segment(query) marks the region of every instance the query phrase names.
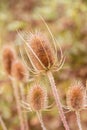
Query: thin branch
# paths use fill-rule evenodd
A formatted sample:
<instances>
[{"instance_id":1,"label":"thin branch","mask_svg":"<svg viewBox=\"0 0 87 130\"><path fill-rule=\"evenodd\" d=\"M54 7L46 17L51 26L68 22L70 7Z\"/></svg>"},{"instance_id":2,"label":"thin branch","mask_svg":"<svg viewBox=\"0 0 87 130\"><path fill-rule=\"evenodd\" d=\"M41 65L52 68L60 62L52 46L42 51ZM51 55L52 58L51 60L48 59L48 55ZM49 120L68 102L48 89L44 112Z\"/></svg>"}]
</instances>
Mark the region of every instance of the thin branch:
<instances>
[{"instance_id":1,"label":"thin branch","mask_svg":"<svg viewBox=\"0 0 87 130\"><path fill-rule=\"evenodd\" d=\"M42 117L41 112L39 112L37 111L36 113L40 123L41 123L41 126L43 130L47 130L44 124Z\"/></svg>"},{"instance_id":2,"label":"thin branch","mask_svg":"<svg viewBox=\"0 0 87 130\"><path fill-rule=\"evenodd\" d=\"M79 130L82 130L81 122L80 117L80 113L79 112L75 112L77 120L77 125L78 123Z\"/></svg>"},{"instance_id":3,"label":"thin branch","mask_svg":"<svg viewBox=\"0 0 87 130\"><path fill-rule=\"evenodd\" d=\"M57 91L57 90L53 76L51 72L48 72L47 74L50 82L53 94L58 108L60 116L66 130L69 130L69 127L67 123L66 118L63 111L62 105L60 101L59 95Z\"/></svg>"},{"instance_id":4,"label":"thin branch","mask_svg":"<svg viewBox=\"0 0 87 130\"><path fill-rule=\"evenodd\" d=\"M24 88L23 83L19 83L19 85L21 97L22 100L25 101ZM29 130L28 121L27 115L24 109L24 115L23 113L24 117L25 129L25 130Z\"/></svg>"},{"instance_id":5,"label":"thin branch","mask_svg":"<svg viewBox=\"0 0 87 130\"><path fill-rule=\"evenodd\" d=\"M17 84L15 80L12 80L13 92L14 92L15 100L16 102L18 115L20 123L20 129L22 130L26 130L24 128L24 124L22 112L20 104L20 98Z\"/></svg>"},{"instance_id":6,"label":"thin branch","mask_svg":"<svg viewBox=\"0 0 87 130\"><path fill-rule=\"evenodd\" d=\"M7 130L7 128L3 120L2 119L1 115L0 118L0 123L3 129L3 130Z\"/></svg>"}]
</instances>

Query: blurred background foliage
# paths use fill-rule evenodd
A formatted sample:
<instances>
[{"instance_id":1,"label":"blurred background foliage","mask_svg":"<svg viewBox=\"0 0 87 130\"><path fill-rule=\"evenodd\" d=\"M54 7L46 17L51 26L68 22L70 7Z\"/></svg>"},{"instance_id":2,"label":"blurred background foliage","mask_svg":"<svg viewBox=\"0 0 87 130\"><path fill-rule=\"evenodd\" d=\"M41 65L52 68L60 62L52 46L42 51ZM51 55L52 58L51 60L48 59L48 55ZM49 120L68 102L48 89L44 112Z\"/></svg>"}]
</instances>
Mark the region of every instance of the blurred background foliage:
<instances>
[{"instance_id":1,"label":"blurred background foliage","mask_svg":"<svg viewBox=\"0 0 87 130\"><path fill-rule=\"evenodd\" d=\"M44 24L39 15L41 15L49 26L53 34L57 41L61 46L63 51L66 56L66 60L63 69L59 72L55 74L54 74L56 82L57 85L60 91L59 92L61 97L61 101L65 104L66 94L68 88L71 82L75 79L79 79L83 81L84 85L87 78L87 0L75 0L77 1L71 0L0 0L0 60L1 58L1 53L3 45L8 44L13 44L17 50L18 52L17 45L18 44L20 39L17 35L17 30L32 32L41 30L44 33L51 39L51 38L47 29ZM2 116L8 128L8 130L19 130L19 124L13 96L12 91L11 85L9 82L7 78L3 73L2 61L0 64L0 113ZM45 112L43 113L44 117L43 117L47 127L50 130L64 130L64 129L60 120L60 117L58 120L57 115L56 107L55 104L51 111ZM35 114L29 113L28 114L29 124L31 128L31 130L39 130L41 129L39 123ZM69 113L67 114L66 115L67 119L72 130L76 130L78 129L76 124L75 117L74 113ZM85 112L83 110L82 115L81 114L82 118L83 130L87 130L87 118L86 113L85 115L86 109ZM49 103L53 103L52 93L51 93L49 88L48 87ZM44 76L44 78L43 82L47 83L47 81ZM60 52L58 51L59 56L60 56ZM25 84L25 89L27 88ZM1 126L0 130L2 130ZM59 125L58 123L59 120Z\"/></svg>"}]
</instances>

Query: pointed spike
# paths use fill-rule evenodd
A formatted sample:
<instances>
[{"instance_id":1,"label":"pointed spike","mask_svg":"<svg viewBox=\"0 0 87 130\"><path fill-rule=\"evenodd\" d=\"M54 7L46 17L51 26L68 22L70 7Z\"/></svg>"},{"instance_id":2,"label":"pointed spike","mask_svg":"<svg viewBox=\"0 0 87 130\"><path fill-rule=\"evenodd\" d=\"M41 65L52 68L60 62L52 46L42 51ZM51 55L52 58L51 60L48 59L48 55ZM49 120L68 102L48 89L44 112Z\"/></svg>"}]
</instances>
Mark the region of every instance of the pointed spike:
<instances>
[{"instance_id":1,"label":"pointed spike","mask_svg":"<svg viewBox=\"0 0 87 130\"><path fill-rule=\"evenodd\" d=\"M27 64L23 56L23 54L20 48L19 47L19 51L22 58L23 62L28 70L33 73L34 73L34 69L33 71Z\"/></svg>"},{"instance_id":2,"label":"pointed spike","mask_svg":"<svg viewBox=\"0 0 87 130\"><path fill-rule=\"evenodd\" d=\"M58 65L56 70L53 71L59 71L63 66L65 61L65 57L62 62L60 62L62 63Z\"/></svg>"}]
</instances>

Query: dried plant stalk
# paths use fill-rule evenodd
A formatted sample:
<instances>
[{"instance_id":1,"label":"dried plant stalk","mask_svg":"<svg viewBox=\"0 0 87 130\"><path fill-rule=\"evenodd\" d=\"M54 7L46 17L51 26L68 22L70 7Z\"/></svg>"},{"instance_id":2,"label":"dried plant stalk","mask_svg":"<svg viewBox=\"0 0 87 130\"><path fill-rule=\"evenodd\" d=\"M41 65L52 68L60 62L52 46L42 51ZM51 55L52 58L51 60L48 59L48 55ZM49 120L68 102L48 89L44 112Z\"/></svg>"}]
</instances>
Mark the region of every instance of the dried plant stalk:
<instances>
[{"instance_id":1,"label":"dried plant stalk","mask_svg":"<svg viewBox=\"0 0 87 130\"><path fill-rule=\"evenodd\" d=\"M19 86L20 88L20 92L22 101L25 101L24 88L23 83L18 84L21 86ZM24 120L25 126L25 130L29 130L28 121L26 111L24 111Z\"/></svg>"},{"instance_id":2,"label":"dried plant stalk","mask_svg":"<svg viewBox=\"0 0 87 130\"><path fill-rule=\"evenodd\" d=\"M77 125L78 123L79 130L83 130L82 129L80 118L80 114L78 110L77 112L75 112L77 120Z\"/></svg>"},{"instance_id":3,"label":"dried plant stalk","mask_svg":"<svg viewBox=\"0 0 87 130\"><path fill-rule=\"evenodd\" d=\"M12 80L12 83L14 95L16 101L17 109L18 114L20 123L20 129L23 130L24 130L24 125L22 112L20 104L20 97L17 84L16 81L17 80Z\"/></svg>"},{"instance_id":4,"label":"dried plant stalk","mask_svg":"<svg viewBox=\"0 0 87 130\"><path fill-rule=\"evenodd\" d=\"M47 130L44 124L42 117L41 112L39 112L37 111L36 113L40 123L43 130Z\"/></svg>"},{"instance_id":5,"label":"dried plant stalk","mask_svg":"<svg viewBox=\"0 0 87 130\"><path fill-rule=\"evenodd\" d=\"M58 108L60 116L66 130L69 130L69 127L67 123L66 118L64 114L60 100L58 93L56 88L55 83L53 76L51 72L48 72L47 74L50 82L53 94Z\"/></svg>"},{"instance_id":6,"label":"dried plant stalk","mask_svg":"<svg viewBox=\"0 0 87 130\"><path fill-rule=\"evenodd\" d=\"M3 130L7 130L6 126L4 122L1 117L0 115L0 123L3 129Z\"/></svg>"}]
</instances>

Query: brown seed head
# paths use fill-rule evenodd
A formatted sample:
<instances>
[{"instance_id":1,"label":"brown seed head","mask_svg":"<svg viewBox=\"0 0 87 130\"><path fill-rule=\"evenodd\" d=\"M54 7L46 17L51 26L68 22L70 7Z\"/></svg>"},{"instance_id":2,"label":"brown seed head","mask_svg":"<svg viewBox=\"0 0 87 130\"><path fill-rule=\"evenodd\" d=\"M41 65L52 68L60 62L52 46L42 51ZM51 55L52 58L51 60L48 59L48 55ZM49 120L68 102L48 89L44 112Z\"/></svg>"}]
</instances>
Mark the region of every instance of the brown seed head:
<instances>
[{"instance_id":1,"label":"brown seed head","mask_svg":"<svg viewBox=\"0 0 87 130\"><path fill-rule=\"evenodd\" d=\"M47 105L47 94L46 90L38 85L33 87L32 87L30 91L29 92L29 104L30 102L31 107L33 110L38 111L42 109L45 109Z\"/></svg>"},{"instance_id":2,"label":"brown seed head","mask_svg":"<svg viewBox=\"0 0 87 130\"><path fill-rule=\"evenodd\" d=\"M16 59L16 54L13 48L9 46L5 46L3 49L2 56L3 65L6 72L6 73L10 75L11 73L11 69L13 61Z\"/></svg>"},{"instance_id":3,"label":"brown seed head","mask_svg":"<svg viewBox=\"0 0 87 130\"><path fill-rule=\"evenodd\" d=\"M83 108L85 104L85 91L83 86L82 83L76 83L73 85L72 86L69 90L67 96L67 103L70 108L71 109L77 111Z\"/></svg>"},{"instance_id":4,"label":"brown seed head","mask_svg":"<svg viewBox=\"0 0 87 130\"><path fill-rule=\"evenodd\" d=\"M32 61L35 65L38 70L44 70L44 68L45 66L45 68L47 71L49 64L51 68L52 64L53 65L55 58L54 59L55 55L54 57L54 51L52 49L48 40L45 36L42 35L44 34L38 33L34 34L33 33L30 37L29 44L32 49L36 55L42 63L44 66L44 67L43 67L32 52L32 51L29 50L30 58L31 56Z\"/></svg>"},{"instance_id":5,"label":"brown seed head","mask_svg":"<svg viewBox=\"0 0 87 130\"><path fill-rule=\"evenodd\" d=\"M28 72L26 68L22 62L18 60L17 60L13 62L12 67L12 76L19 81L21 81L25 82L28 78Z\"/></svg>"}]
</instances>

